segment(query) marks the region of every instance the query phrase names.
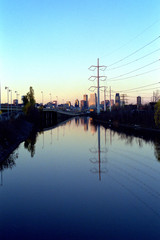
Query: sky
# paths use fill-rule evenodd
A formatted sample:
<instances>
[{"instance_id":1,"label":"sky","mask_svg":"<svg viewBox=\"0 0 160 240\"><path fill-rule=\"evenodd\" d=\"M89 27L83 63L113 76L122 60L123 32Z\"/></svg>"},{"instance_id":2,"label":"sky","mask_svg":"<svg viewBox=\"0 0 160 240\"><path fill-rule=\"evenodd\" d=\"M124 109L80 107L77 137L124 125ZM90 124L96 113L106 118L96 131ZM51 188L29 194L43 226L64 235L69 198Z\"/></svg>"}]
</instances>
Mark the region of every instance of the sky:
<instances>
[{"instance_id":1,"label":"sky","mask_svg":"<svg viewBox=\"0 0 160 240\"><path fill-rule=\"evenodd\" d=\"M89 81L88 78L97 74L97 72L89 71L89 66L97 64L97 58L99 58L100 65L108 66L104 72L100 71L100 74L107 77L106 81L100 81L100 86L107 86L107 98L109 98L109 92L110 86L112 91L112 97L113 99L116 91L126 95L129 103L133 103L138 95L142 96L143 102L150 101L154 91L160 90L159 80L160 70L160 0L87 0L18 0L0 0L0 69L1 99L2 103L7 102L7 93L5 86L12 90L12 99L16 98L15 90L19 93L19 98L28 92L31 85L34 89L35 97L37 102L42 102L42 90L43 94L44 104L49 101L58 99L58 104L70 100L73 105L76 99L82 100L84 94L90 95L89 87L98 85L96 81ZM103 100L103 91L101 91L101 100Z\"/></svg>"}]
</instances>

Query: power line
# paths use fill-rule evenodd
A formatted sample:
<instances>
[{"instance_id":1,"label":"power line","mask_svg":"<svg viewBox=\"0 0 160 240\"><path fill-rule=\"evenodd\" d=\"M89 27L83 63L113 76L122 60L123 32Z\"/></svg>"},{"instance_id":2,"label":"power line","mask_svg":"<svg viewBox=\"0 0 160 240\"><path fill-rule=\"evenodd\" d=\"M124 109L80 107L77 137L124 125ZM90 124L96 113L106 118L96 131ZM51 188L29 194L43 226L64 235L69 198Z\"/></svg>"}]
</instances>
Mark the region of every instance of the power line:
<instances>
[{"instance_id":1,"label":"power line","mask_svg":"<svg viewBox=\"0 0 160 240\"><path fill-rule=\"evenodd\" d=\"M155 71L160 70L160 68L155 68L157 69L153 69L146 72L144 72L140 74L133 75L125 78L123 78L112 80L108 79L108 81L119 81L129 79L135 77L136 77L147 74L148 73Z\"/></svg>"},{"instance_id":2,"label":"power line","mask_svg":"<svg viewBox=\"0 0 160 240\"><path fill-rule=\"evenodd\" d=\"M115 52L116 52L121 49L127 45L140 36L146 31L158 22L160 21L160 19L157 20L152 23L152 24L147 27L134 37L127 42L123 44L123 45L118 48L114 50L108 54L103 55L102 57L109 56Z\"/></svg>"},{"instance_id":3,"label":"power line","mask_svg":"<svg viewBox=\"0 0 160 240\"><path fill-rule=\"evenodd\" d=\"M118 78L129 74L142 69L155 63L159 61L159 59L155 61L141 67L126 73L115 77L113 77L107 80L110 80Z\"/></svg>"},{"instance_id":4,"label":"power line","mask_svg":"<svg viewBox=\"0 0 160 240\"><path fill-rule=\"evenodd\" d=\"M136 53L148 46L160 38L160 36L158 36L158 37L148 43L135 51L123 58L109 65L108 67L112 66L118 63L123 61Z\"/></svg>"},{"instance_id":5,"label":"power line","mask_svg":"<svg viewBox=\"0 0 160 240\"><path fill-rule=\"evenodd\" d=\"M139 92L139 91L143 92L144 91L157 90L157 88L148 88L150 89L137 90L131 91L131 93L135 92Z\"/></svg>"},{"instance_id":6,"label":"power line","mask_svg":"<svg viewBox=\"0 0 160 240\"><path fill-rule=\"evenodd\" d=\"M150 53L143 56L134 60L122 65L112 68L108 69L107 67L108 70L114 70L128 65L138 61L154 53L158 51L160 51L160 48L157 49L151 52Z\"/></svg>"},{"instance_id":7,"label":"power line","mask_svg":"<svg viewBox=\"0 0 160 240\"><path fill-rule=\"evenodd\" d=\"M127 95L128 98L137 98L137 96L131 96ZM148 97L144 96L141 96L141 98L151 98L151 96L146 96Z\"/></svg>"},{"instance_id":8,"label":"power line","mask_svg":"<svg viewBox=\"0 0 160 240\"><path fill-rule=\"evenodd\" d=\"M138 87L124 90L119 91L120 92L130 91L143 88L155 85L160 84L160 82L158 82L156 83L150 84ZM113 92L117 92L117 91L113 91Z\"/></svg>"}]
</instances>

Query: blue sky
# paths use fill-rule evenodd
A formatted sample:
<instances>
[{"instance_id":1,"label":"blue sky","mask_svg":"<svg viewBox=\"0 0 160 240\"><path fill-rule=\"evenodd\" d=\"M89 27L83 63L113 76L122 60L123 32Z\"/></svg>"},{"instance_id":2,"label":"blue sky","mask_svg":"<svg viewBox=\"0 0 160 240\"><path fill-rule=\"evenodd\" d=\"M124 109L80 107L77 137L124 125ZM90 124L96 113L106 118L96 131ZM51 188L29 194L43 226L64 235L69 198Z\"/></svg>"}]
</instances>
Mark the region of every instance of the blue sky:
<instances>
[{"instance_id":1,"label":"blue sky","mask_svg":"<svg viewBox=\"0 0 160 240\"><path fill-rule=\"evenodd\" d=\"M68 0L64 1L47 0L43 1L37 0L0 0L0 77L2 92L2 102L6 102L7 96L5 86L7 86L13 91L13 99L17 90L21 96L27 93L31 85L34 89L37 102L42 102L42 97L41 90L44 94L44 102L49 102L51 93L53 101L58 96L58 102L71 100L73 104L77 97L80 101L85 93L90 94L88 88L96 83L88 81L90 75L97 74L88 70L89 66L97 63L97 58L100 58L100 64L108 66L117 61L125 57L156 39L155 41L136 53L122 61L112 66L112 68L127 64L132 61L134 62L125 66L112 70L108 67L104 74L107 76L106 86L111 87L113 91L120 91L149 84L158 82L160 70L149 72L160 67L160 50L159 52L160 44L160 19L159 15L160 11L160 4L159 0L132 1L126 0ZM145 101L150 98L154 89L145 91L128 93L128 98L131 103L133 96L141 95ZM126 77L146 72L150 73L137 77L114 81L108 80L120 75L126 74ZM148 66L136 71L131 74L127 73L142 67L148 64ZM150 55L142 59L134 61L148 54ZM104 85L104 81L100 84Z\"/></svg>"}]
</instances>

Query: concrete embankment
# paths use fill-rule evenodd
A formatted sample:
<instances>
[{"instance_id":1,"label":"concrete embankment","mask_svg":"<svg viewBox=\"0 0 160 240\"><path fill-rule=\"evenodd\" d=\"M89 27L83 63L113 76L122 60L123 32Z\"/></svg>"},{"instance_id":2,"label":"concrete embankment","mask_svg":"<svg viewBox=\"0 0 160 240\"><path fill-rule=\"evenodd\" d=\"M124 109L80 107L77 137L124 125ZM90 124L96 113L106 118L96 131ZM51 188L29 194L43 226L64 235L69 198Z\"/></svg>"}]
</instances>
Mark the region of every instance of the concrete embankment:
<instances>
[{"instance_id":1,"label":"concrete embankment","mask_svg":"<svg viewBox=\"0 0 160 240\"><path fill-rule=\"evenodd\" d=\"M0 125L0 162L3 162L19 145L22 142L28 138L30 134L33 129L33 124L22 119L17 119L19 120L1 122Z\"/></svg>"}]
</instances>

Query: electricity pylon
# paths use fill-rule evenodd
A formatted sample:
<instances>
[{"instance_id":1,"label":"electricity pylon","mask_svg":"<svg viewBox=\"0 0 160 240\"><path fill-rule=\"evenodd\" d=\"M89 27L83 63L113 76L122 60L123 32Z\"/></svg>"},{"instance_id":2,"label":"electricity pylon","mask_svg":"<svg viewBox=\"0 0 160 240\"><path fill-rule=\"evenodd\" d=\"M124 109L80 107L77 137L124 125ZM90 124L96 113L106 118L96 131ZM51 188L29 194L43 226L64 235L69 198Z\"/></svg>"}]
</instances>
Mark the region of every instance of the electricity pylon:
<instances>
[{"instance_id":1,"label":"electricity pylon","mask_svg":"<svg viewBox=\"0 0 160 240\"><path fill-rule=\"evenodd\" d=\"M97 87L93 86L89 87L92 88L97 88L97 114L101 113L100 112L100 103L99 105L100 99L100 93L99 88L100 90L99 81L99 80L104 81L106 80L106 76L100 76L99 74L99 70L103 71L108 67L103 65L101 67L99 64L99 57L97 60L97 65L91 65L89 68L89 70L94 71L97 67L97 76L92 76L88 79L91 81L95 81L93 80L97 79Z\"/></svg>"},{"instance_id":2,"label":"electricity pylon","mask_svg":"<svg viewBox=\"0 0 160 240\"><path fill-rule=\"evenodd\" d=\"M123 108L124 106L127 102L128 99L126 99L127 95L128 94L121 94L122 104Z\"/></svg>"}]
</instances>

